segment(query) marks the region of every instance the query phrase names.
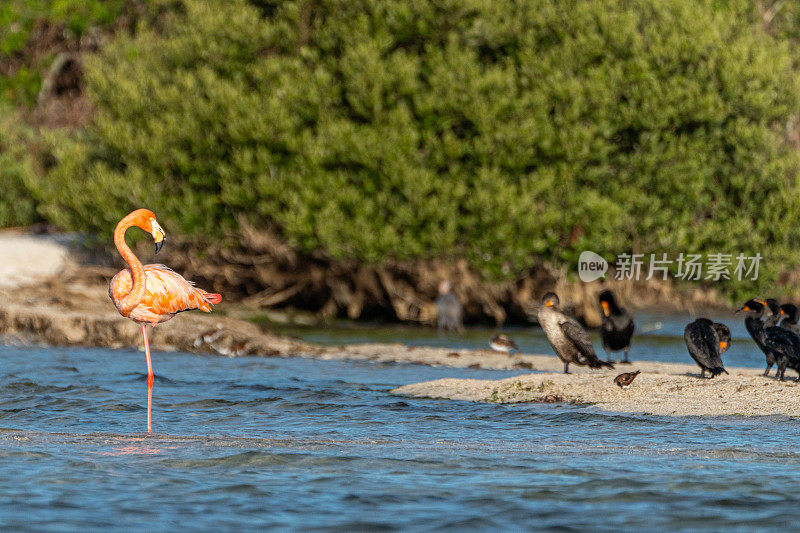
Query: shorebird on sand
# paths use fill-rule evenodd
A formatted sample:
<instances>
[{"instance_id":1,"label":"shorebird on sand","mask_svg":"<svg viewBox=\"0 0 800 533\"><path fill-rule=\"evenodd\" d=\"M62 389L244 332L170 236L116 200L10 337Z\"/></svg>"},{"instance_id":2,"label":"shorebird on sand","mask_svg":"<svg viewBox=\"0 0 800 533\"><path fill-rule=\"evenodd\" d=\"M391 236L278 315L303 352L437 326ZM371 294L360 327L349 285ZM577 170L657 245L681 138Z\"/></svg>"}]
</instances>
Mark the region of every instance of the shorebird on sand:
<instances>
[{"instance_id":1,"label":"shorebird on sand","mask_svg":"<svg viewBox=\"0 0 800 533\"><path fill-rule=\"evenodd\" d=\"M619 375L614 379L614 383L623 389L628 388L641 371L637 370L637 371L629 373L623 373Z\"/></svg>"},{"instance_id":2,"label":"shorebird on sand","mask_svg":"<svg viewBox=\"0 0 800 533\"><path fill-rule=\"evenodd\" d=\"M510 354L519 351L518 347L515 342L504 334L497 334L492 337L490 342L490 346L492 350L497 352Z\"/></svg>"}]
</instances>

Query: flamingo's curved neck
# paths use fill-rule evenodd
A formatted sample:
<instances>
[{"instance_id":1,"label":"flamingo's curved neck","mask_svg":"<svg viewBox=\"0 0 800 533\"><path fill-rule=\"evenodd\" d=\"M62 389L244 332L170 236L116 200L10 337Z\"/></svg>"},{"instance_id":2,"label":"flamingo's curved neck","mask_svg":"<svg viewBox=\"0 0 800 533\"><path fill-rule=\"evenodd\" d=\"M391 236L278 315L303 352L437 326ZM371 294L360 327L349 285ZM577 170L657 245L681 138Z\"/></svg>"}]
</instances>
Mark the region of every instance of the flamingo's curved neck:
<instances>
[{"instance_id":1,"label":"flamingo's curved neck","mask_svg":"<svg viewBox=\"0 0 800 533\"><path fill-rule=\"evenodd\" d=\"M142 264L135 255L125 241L125 233L128 228L134 225L132 218L130 215L121 220L116 227L114 234L114 242L120 254L128 265L131 272L133 281L131 290L121 301L119 305L119 310L122 315L127 317L141 301L145 293L146 286L144 269Z\"/></svg>"}]
</instances>

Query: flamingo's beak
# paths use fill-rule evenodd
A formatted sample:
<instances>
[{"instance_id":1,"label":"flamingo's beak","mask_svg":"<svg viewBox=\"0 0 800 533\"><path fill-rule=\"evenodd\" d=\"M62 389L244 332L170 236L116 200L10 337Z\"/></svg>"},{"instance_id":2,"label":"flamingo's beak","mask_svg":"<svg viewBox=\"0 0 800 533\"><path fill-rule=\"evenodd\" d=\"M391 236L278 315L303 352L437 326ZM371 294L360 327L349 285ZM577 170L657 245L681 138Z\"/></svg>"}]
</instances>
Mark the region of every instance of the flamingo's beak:
<instances>
[{"instance_id":1,"label":"flamingo's beak","mask_svg":"<svg viewBox=\"0 0 800 533\"><path fill-rule=\"evenodd\" d=\"M154 239L155 247L155 253L157 254L163 246L166 236L164 230L154 219L152 222L152 235Z\"/></svg>"}]
</instances>

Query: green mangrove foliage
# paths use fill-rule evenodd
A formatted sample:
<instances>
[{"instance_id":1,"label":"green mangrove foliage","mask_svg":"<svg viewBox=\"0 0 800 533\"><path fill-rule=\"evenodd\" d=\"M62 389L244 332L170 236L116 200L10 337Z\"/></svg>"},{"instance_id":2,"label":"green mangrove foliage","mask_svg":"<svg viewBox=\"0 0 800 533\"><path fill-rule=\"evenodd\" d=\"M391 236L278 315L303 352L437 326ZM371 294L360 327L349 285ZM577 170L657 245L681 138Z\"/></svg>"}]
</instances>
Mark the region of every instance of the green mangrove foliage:
<instances>
[{"instance_id":1,"label":"green mangrove foliage","mask_svg":"<svg viewBox=\"0 0 800 533\"><path fill-rule=\"evenodd\" d=\"M783 142L787 128L800 109L797 80L788 49L723 2L708 0L525 0L498 3L487 0L323 0L264 2L187 0L158 29L116 39L98 56L87 60L87 91L99 110L94 124L73 138L49 137L54 165L34 186L43 216L65 227L106 233L131 207L153 207L169 228L201 240L233 235L242 216L258 226L277 228L289 243L304 251L320 250L332 257L378 262L387 258L465 257L491 277L511 276L531 266L537 257L574 265L580 250L591 249L610 258L622 252L760 252L765 258L762 284L795 259L800 212L796 153Z\"/></svg>"},{"instance_id":2,"label":"green mangrove foliage","mask_svg":"<svg viewBox=\"0 0 800 533\"><path fill-rule=\"evenodd\" d=\"M33 138L33 134L13 111L0 107L0 227L21 226L36 222L39 218L36 212L36 204L28 187L34 173L33 164L33 159L28 152Z\"/></svg>"},{"instance_id":3,"label":"green mangrove foliage","mask_svg":"<svg viewBox=\"0 0 800 533\"><path fill-rule=\"evenodd\" d=\"M116 23L121 15L134 10L134 3L129 0L3 0L0 4L0 101L17 105L33 105L41 85L41 76L54 57L52 50L58 48L63 41L77 41L88 29L107 27ZM138 0L141 8L166 0ZM52 31L47 31L48 25Z\"/></svg>"}]
</instances>

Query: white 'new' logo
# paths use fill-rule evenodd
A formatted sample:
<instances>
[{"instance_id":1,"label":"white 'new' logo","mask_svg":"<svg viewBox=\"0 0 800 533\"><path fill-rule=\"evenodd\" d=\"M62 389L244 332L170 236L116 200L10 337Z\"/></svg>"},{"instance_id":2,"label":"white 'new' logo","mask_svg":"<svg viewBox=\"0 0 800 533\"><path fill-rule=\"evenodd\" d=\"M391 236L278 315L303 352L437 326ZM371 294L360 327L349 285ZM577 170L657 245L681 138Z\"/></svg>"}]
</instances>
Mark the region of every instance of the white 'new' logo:
<instances>
[{"instance_id":1,"label":"white 'new' logo","mask_svg":"<svg viewBox=\"0 0 800 533\"><path fill-rule=\"evenodd\" d=\"M590 282L598 279L604 276L608 269L608 263L603 257L591 251L584 251L579 255L578 266L578 270L579 278L584 282Z\"/></svg>"}]
</instances>

